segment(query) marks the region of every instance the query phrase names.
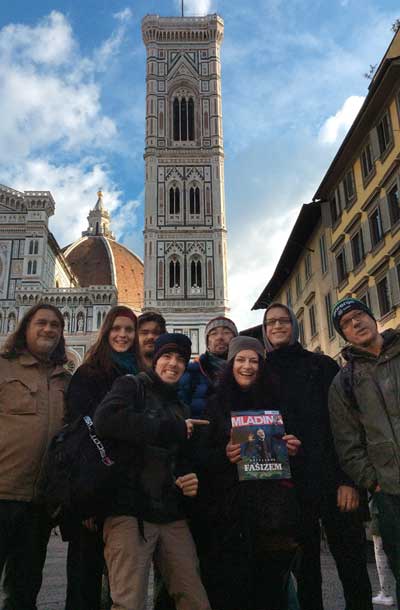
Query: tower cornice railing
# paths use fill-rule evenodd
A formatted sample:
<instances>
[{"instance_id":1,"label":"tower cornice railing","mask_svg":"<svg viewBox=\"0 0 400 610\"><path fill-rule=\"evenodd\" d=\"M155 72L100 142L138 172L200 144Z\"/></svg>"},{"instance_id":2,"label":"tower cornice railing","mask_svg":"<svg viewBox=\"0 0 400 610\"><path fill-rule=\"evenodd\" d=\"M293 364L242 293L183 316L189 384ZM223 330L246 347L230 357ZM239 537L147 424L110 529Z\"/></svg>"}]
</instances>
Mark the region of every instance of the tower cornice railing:
<instances>
[{"instance_id":1,"label":"tower cornice railing","mask_svg":"<svg viewBox=\"0 0 400 610\"><path fill-rule=\"evenodd\" d=\"M200 17L161 17L157 15L148 15L143 18L142 23L142 34L144 43L148 44L152 42L174 43L185 42L216 42L221 45L223 39L224 23L223 19L216 14Z\"/></svg>"}]
</instances>

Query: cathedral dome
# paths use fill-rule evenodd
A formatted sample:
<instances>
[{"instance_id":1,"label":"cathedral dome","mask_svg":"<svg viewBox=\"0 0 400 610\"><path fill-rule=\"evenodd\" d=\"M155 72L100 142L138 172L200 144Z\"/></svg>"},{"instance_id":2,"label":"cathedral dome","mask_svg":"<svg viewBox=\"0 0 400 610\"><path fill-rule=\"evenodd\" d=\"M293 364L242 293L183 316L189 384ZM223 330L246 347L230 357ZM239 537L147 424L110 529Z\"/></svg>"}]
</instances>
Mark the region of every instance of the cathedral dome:
<instances>
[{"instance_id":1,"label":"cathedral dome","mask_svg":"<svg viewBox=\"0 0 400 610\"><path fill-rule=\"evenodd\" d=\"M103 235L86 235L67 247L63 253L72 271L76 276L81 287L86 287L96 285L116 285L118 292L118 304L127 306L139 312L143 306L143 286L144 268L142 260L125 246Z\"/></svg>"},{"instance_id":2,"label":"cathedral dome","mask_svg":"<svg viewBox=\"0 0 400 610\"><path fill-rule=\"evenodd\" d=\"M65 248L64 255L72 271L77 278L79 285L83 287L98 285L116 286L118 293L118 304L127 306L138 312L142 310L144 293L144 266L142 260L125 246L115 241L110 225L110 215L103 203L103 195L101 189L98 193L97 203L89 213L88 220L89 224L87 230L83 232L81 238Z\"/></svg>"}]
</instances>

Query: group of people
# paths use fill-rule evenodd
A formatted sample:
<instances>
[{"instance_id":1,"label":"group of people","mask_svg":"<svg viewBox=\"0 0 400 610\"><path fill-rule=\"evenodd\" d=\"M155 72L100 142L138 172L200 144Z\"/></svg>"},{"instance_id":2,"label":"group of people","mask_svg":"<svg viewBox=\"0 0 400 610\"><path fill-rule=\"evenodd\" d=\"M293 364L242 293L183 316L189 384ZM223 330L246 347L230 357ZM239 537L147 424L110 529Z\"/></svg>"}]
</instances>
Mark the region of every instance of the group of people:
<instances>
[{"instance_id":1,"label":"group of people","mask_svg":"<svg viewBox=\"0 0 400 610\"><path fill-rule=\"evenodd\" d=\"M380 334L372 311L358 299L346 298L336 304L331 314L336 331L349 343L342 354L347 363L341 368L330 357L301 347L297 320L289 306L273 302L264 313L262 340L239 334L232 319L216 317L205 326L206 352L191 362L191 341L183 334L166 332L166 322L158 312L146 312L138 317L128 308L119 305L108 312L96 341L71 379L65 367L64 321L59 309L42 303L28 310L6 343L0 358L0 575L3 574L4 610L35 610L49 538L54 523L37 494L47 447L62 425L88 415L93 418L97 436L113 443L118 468L113 492L88 519L67 511L59 524L64 539L68 541L66 610L100 610L103 573L109 580L112 610L141 610L145 608L150 569L153 563L155 575L154 609L159 610L323 610L320 547L322 525L341 580L347 610L372 610L372 591L367 569L365 522L368 518L368 498L372 498L383 546L400 595L400 331L390 330ZM286 430L282 438L290 460L291 479L239 480L238 467L244 451L232 436L231 412L279 410Z\"/></svg>"}]
</instances>

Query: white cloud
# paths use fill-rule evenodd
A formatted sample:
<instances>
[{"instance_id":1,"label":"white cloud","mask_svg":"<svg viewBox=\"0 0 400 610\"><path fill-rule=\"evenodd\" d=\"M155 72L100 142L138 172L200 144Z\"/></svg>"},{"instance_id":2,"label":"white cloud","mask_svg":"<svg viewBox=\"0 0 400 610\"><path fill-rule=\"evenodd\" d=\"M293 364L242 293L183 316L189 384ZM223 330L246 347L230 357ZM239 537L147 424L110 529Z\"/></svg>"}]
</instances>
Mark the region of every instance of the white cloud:
<instances>
[{"instance_id":1,"label":"white cloud","mask_svg":"<svg viewBox=\"0 0 400 610\"><path fill-rule=\"evenodd\" d=\"M140 205L139 201L123 201L121 192L111 179L108 167L95 162L92 158L84 158L77 164L64 164L56 166L43 159L28 161L5 175L6 183L19 190L50 190L56 202L55 214L50 221L50 229L55 235L61 246L65 245L79 238L82 231L87 229L87 215L96 203L98 188L103 190L103 200L106 207L111 213L112 219L112 228L118 236L126 230L126 225L133 232L138 223L136 214Z\"/></svg>"},{"instance_id":2,"label":"white cloud","mask_svg":"<svg viewBox=\"0 0 400 610\"><path fill-rule=\"evenodd\" d=\"M345 135L352 124L366 97L353 95L347 98L338 112L327 119L320 129L318 137L321 144L332 144L337 143L342 140Z\"/></svg>"},{"instance_id":3,"label":"white cloud","mask_svg":"<svg viewBox=\"0 0 400 610\"><path fill-rule=\"evenodd\" d=\"M294 223L299 213L299 207L295 207L275 217L271 217L267 221L255 223L245 227L241 244L229 241L229 293L231 310L229 314L241 330L261 323L263 310L249 311L259 296L272 275Z\"/></svg>"},{"instance_id":4,"label":"white cloud","mask_svg":"<svg viewBox=\"0 0 400 610\"><path fill-rule=\"evenodd\" d=\"M35 25L28 26L13 24L0 30L0 116L6 116L8 121L0 121L0 161L2 165L1 182L20 190L50 190L56 202L55 216L50 220L50 228L62 246L77 239L87 227L87 214L96 202L98 189L102 187L105 205L112 213L112 227L118 238L135 242L138 222L137 212L142 202L136 200L124 201L121 192L111 177L111 167L103 162L105 149L114 145L118 135L115 121L103 113L101 82L98 75L119 51L124 41L132 14L129 8L114 14L116 26L109 37L89 55L82 55L66 16L54 11Z\"/></svg>"},{"instance_id":5,"label":"white cloud","mask_svg":"<svg viewBox=\"0 0 400 610\"><path fill-rule=\"evenodd\" d=\"M0 121L0 162L6 163L11 159L14 164L45 148L56 145L62 150L79 150L84 146L94 146L103 145L115 136L117 131L114 121L102 113L100 86L94 81L95 65L90 59L79 56L70 25L61 13L54 11L35 26L10 25L0 30L0 63L2 67L0 78L0 116L7 117L7 121Z\"/></svg>"},{"instance_id":6,"label":"white cloud","mask_svg":"<svg viewBox=\"0 0 400 610\"><path fill-rule=\"evenodd\" d=\"M212 0L184 0L184 6L185 16L190 16L194 15L198 16L210 14L212 11L212 4L213 4ZM180 10L181 6L181 0L175 0L176 5Z\"/></svg>"},{"instance_id":7,"label":"white cloud","mask_svg":"<svg viewBox=\"0 0 400 610\"><path fill-rule=\"evenodd\" d=\"M112 215L112 228L117 236L121 236L124 243L130 247L129 243L133 242L136 244L137 240L138 218L138 213L142 203L140 196L139 199L130 200L125 203L123 203L116 209Z\"/></svg>"},{"instance_id":8,"label":"white cloud","mask_svg":"<svg viewBox=\"0 0 400 610\"><path fill-rule=\"evenodd\" d=\"M107 62L119 52L122 43L125 37L129 22L132 17L132 11L128 8L125 9L113 15L113 16L119 23L118 27L112 33L109 38L105 40L105 41L95 53L94 60L98 69L105 69Z\"/></svg>"},{"instance_id":9,"label":"white cloud","mask_svg":"<svg viewBox=\"0 0 400 610\"><path fill-rule=\"evenodd\" d=\"M8 61L13 61L53 65L56 66L65 63L74 49L75 45L70 25L62 13L53 11L34 27L18 24L12 24L3 28L0 32L0 54L3 59L8 57Z\"/></svg>"},{"instance_id":10,"label":"white cloud","mask_svg":"<svg viewBox=\"0 0 400 610\"><path fill-rule=\"evenodd\" d=\"M131 9L127 7L126 8L116 13L112 16L122 22L129 21L131 18L133 14Z\"/></svg>"}]
</instances>

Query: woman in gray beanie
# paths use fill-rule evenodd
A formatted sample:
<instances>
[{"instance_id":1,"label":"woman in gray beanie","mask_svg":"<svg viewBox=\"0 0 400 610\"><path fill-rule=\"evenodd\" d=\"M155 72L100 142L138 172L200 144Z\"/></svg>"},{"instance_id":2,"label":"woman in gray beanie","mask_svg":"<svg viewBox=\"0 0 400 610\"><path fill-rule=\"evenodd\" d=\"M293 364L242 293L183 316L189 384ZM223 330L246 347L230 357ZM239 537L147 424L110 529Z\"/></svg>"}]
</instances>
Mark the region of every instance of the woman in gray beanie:
<instances>
[{"instance_id":1,"label":"woman in gray beanie","mask_svg":"<svg viewBox=\"0 0 400 610\"><path fill-rule=\"evenodd\" d=\"M205 547L200 554L203 560L201 567L202 578L212 607L222 610L287 610L287 585L290 569L297 547L296 538L298 513L294 487L290 480L263 480L239 481L237 464L240 460L240 445L233 444L231 438L231 411L278 410L273 382L264 372L264 347L256 338L239 336L230 341L226 368L216 393L210 400L205 411L205 416L209 421L199 454L201 464L200 481L201 496L200 501L204 530L199 536ZM287 444L289 455L296 455L300 442L289 434L283 437Z\"/></svg>"}]
</instances>

